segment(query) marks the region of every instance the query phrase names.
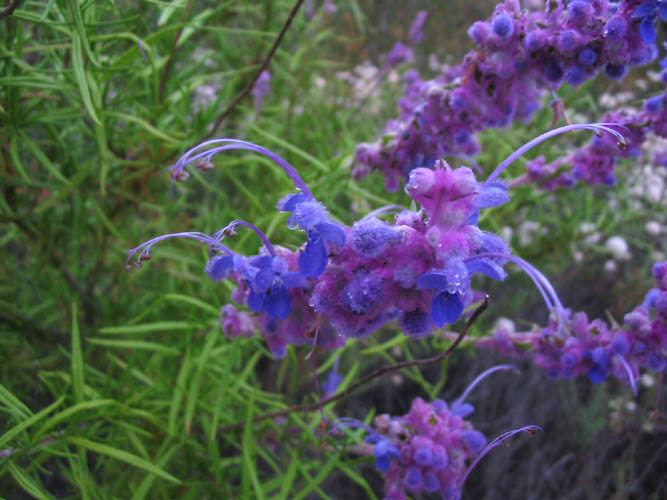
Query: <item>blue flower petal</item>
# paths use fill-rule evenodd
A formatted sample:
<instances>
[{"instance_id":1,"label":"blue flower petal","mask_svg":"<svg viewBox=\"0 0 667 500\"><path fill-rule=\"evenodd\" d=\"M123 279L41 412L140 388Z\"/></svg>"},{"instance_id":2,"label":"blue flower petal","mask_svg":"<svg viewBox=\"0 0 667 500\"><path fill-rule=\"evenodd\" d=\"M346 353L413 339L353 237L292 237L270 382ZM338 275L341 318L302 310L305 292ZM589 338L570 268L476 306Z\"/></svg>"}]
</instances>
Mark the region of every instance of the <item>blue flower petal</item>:
<instances>
[{"instance_id":1,"label":"blue flower petal","mask_svg":"<svg viewBox=\"0 0 667 500\"><path fill-rule=\"evenodd\" d=\"M268 297L265 299L264 308L267 314L272 318L286 318L289 314L291 310L290 299L289 293L286 287L279 280L275 280L270 290Z\"/></svg>"},{"instance_id":2,"label":"blue flower petal","mask_svg":"<svg viewBox=\"0 0 667 500\"><path fill-rule=\"evenodd\" d=\"M252 284L253 291L257 293L266 292L272 284L274 280L275 274L274 270L271 266L267 266L260 269L257 274L256 274Z\"/></svg>"},{"instance_id":3,"label":"blue flower petal","mask_svg":"<svg viewBox=\"0 0 667 500\"><path fill-rule=\"evenodd\" d=\"M300 273L296 272L290 272L282 275L281 278L283 283L287 288L304 287L308 287L308 282L306 278Z\"/></svg>"},{"instance_id":4,"label":"blue flower petal","mask_svg":"<svg viewBox=\"0 0 667 500\"><path fill-rule=\"evenodd\" d=\"M343 376L333 371L328 374L327 380L322 384L322 388L326 396L330 396L330 395L334 394L343 379Z\"/></svg>"},{"instance_id":5,"label":"blue flower petal","mask_svg":"<svg viewBox=\"0 0 667 500\"><path fill-rule=\"evenodd\" d=\"M594 383L599 383L603 382L606 378L607 374L606 370L602 369L599 364L594 364L591 368L589 372L589 380Z\"/></svg>"},{"instance_id":6,"label":"blue flower petal","mask_svg":"<svg viewBox=\"0 0 667 500\"><path fill-rule=\"evenodd\" d=\"M370 434L363 440L367 443L372 444L378 443L381 439L383 439L380 435L376 434Z\"/></svg>"},{"instance_id":7,"label":"blue flower petal","mask_svg":"<svg viewBox=\"0 0 667 500\"><path fill-rule=\"evenodd\" d=\"M207 264L205 268L205 271L212 280L217 281L221 281L225 279L233 267L234 261L234 256L224 255L222 256L217 256L211 259Z\"/></svg>"},{"instance_id":8,"label":"blue flower petal","mask_svg":"<svg viewBox=\"0 0 667 500\"><path fill-rule=\"evenodd\" d=\"M250 258L249 261L252 266L262 269L271 266L273 261L273 257L266 255L255 256Z\"/></svg>"},{"instance_id":9,"label":"blue flower petal","mask_svg":"<svg viewBox=\"0 0 667 500\"><path fill-rule=\"evenodd\" d=\"M479 218L479 214L478 210L473 210L470 214L467 220L467 225L477 225L478 223Z\"/></svg>"},{"instance_id":10,"label":"blue flower petal","mask_svg":"<svg viewBox=\"0 0 667 500\"><path fill-rule=\"evenodd\" d=\"M255 293L251 290L247 300L248 307L255 312L260 312L264 310L264 306L265 294L259 294Z\"/></svg>"},{"instance_id":11,"label":"blue flower petal","mask_svg":"<svg viewBox=\"0 0 667 500\"><path fill-rule=\"evenodd\" d=\"M447 279L445 274L441 272L430 272L422 275L418 278L417 285L417 289L429 289L442 290L446 288L447 284Z\"/></svg>"},{"instance_id":12,"label":"blue flower petal","mask_svg":"<svg viewBox=\"0 0 667 500\"><path fill-rule=\"evenodd\" d=\"M327 250L323 240L316 231L308 231L308 241L304 250L299 256L299 270L302 275L317 278L325 269L328 262Z\"/></svg>"},{"instance_id":13,"label":"blue flower petal","mask_svg":"<svg viewBox=\"0 0 667 500\"><path fill-rule=\"evenodd\" d=\"M342 228L335 224L327 222L323 222L316 225L315 228L318 232L322 238L326 240L341 246L345 244L346 239L345 234Z\"/></svg>"},{"instance_id":14,"label":"blue flower petal","mask_svg":"<svg viewBox=\"0 0 667 500\"><path fill-rule=\"evenodd\" d=\"M657 7L657 0L649 0L636 7L631 17L634 19L644 18L654 13Z\"/></svg>"},{"instance_id":15,"label":"blue flower petal","mask_svg":"<svg viewBox=\"0 0 667 500\"><path fill-rule=\"evenodd\" d=\"M383 472L386 472L389 468L391 464L391 459L392 458L387 455L379 455L381 456L376 456L376 465L377 469Z\"/></svg>"},{"instance_id":16,"label":"blue flower petal","mask_svg":"<svg viewBox=\"0 0 667 500\"><path fill-rule=\"evenodd\" d=\"M658 10L659 16L662 21L667 21L667 2L663 1L664 2L661 2L658 8Z\"/></svg>"},{"instance_id":17,"label":"blue flower petal","mask_svg":"<svg viewBox=\"0 0 667 500\"><path fill-rule=\"evenodd\" d=\"M510 253L509 247L505 240L499 236L492 233L488 233L484 232L481 237L482 243L480 250L484 252L499 253Z\"/></svg>"},{"instance_id":18,"label":"blue flower petal","mask_svg":"<svg viewBox=\"0 0 667 500\"><path fill-rule=\"evenodd\" d=\"M288 195L280 200L277 205L277 209L281 211L294 211L295 207L298 203L304 202L308 200L307 196L301 193L296 194Z\"/></svg>"},{"instance_id":19,"label":"blue flower petal","mask_svg":"<svg viewBox=\"0 0 667 500\"><path fill-rule=\"evenodd\" d=\"M490 208L501 205L509 201L510 199L505 189L491 185L484 188L476 197L474 203L474 207L478 209Z\"/></svg>"},{"instance_id":20,"label":"blue flower petal","mask_svg":"<svg viewBox=\"0 0 667 500\"><path fill-rule=\"evenodd\" d=\"M464 306L459 297L458 294L451 294L446 292L442 292L434 296L431 306L431 314L434 321L440 327L447 323L454 323L459 319L464 308Z\"/></svg>"},{"instance_id":21,"label":"blue flower petal","mask_svg":"<svg viewBox=\"0 0 667 500\"><path fill-rule=\"evenodd\" d=\"M486 446L487 440L485 436L481 432L474 430L470 431L466 431L462 432L460 437L464 444L474 452L476 453L482 450Z\"/></svg>"},{"instance_id":22,"label":"blue flower petal","mask_svg":"<svg viewBox=\"0 0 667 500\"><path fill-rule=\"evenodd\" d=\"M657 34L654 25L654 16L650 16L643 19L639 27L639 32L644 42L650 44L655 43L657 38Z\"/></svg>"},{"instance_id":23,"label":"blue flower petal","mask_svg":"<svg viewBox=\"0 0 667 500\"><path fill-rule=\"evenodd\" d=\"M451 413L462 418L469 416L470 414L474 412L474 406L470 404L466 403L459 403L455 400L451 405Z\"/></svg>"},{"instance_id":24,"label":"blue flower petal","mask_svg":"<svg viewBox=\"0 0 667 500\"><path fill-rule=\"evenodd\" d=\"M376 466L379 470L386 472L390 466L392 458L398 458L400 455L394 445L384 437L379 437L374 447L374 455L376 459Z\"/></svg>"},{"instance_id":25,"label":"blue flower petal","mask_svg":"<svg viewBox=\"0 0 667 500\"><path fill-rule=\"evenodd\" d=\"M501 266L490 260L480 258L468 261L466 264L467 271L471 274L476 273L480 273L499 281L503 281L507 274L502 268Z\"/></svg>"}]
</instances>

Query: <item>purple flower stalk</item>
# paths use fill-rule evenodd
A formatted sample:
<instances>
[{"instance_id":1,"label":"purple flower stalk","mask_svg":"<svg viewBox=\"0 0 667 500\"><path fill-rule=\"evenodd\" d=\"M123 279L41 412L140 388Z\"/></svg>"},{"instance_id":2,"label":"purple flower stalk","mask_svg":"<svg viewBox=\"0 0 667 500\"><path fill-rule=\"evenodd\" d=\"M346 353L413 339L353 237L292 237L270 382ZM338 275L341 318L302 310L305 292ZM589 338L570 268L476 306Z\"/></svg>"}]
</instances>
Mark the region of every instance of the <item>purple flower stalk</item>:
<instances>
[{"instance_id":1,"label":"purple flower stalk","mask_svg":"<svg viewBox=\"0 0 667 500\"><path fill-rule=\"evenodd\" d=\"M608 113L603 117L608 130L601 130L600 135L594 136L587 145L579 148L567 155L549 163L541 156L526 163L526 173L508 184L512 187L532 181L544 189L550 190L560 187L571 187L580 180L590 185L600 185L613 186L618 181L614 172L620 158L635 158L641 154L641 147L650 132L660 137L667 138L667 94L660 94L646 100L643 108L640 112L632 114L623 111ZM619 140L618 133L611 130L615 125L623 134L623 140ZM571 167L570 171L558 172L566 165Z\"/></svg>"},{"instance_id":2,"label":"purple flower stalk","mask_svg":"<svg viewBox=\"0 0 667 500\"><path fill-rule=\"evenodd\" d=\"M232 149L252 150L266 156L283 168L300 192L284 196L277 204L278 210L289 213L287 227L305 232L305 244L294 252L273 244L259 228L248 222L235 220L210 236L200 233L178 233L155 238L128 252L128 263L139 252L137 263L147 259L152 245L167 238L187 236L207 244L212 257L204 270L213 281L232 279L238 285L231 298L254 313L255 323L275 357L284 357L287 345L316 344L324 348L335 348L344 344L347 337L367 337L389 321L396 320L403 333L414 338L425 337L446 324L458 322L465 308L478 299L470 282L476 273L501 281L507 276L502 266L509 261L517 263L533 280L549 308L561 319L564 310L550 282L534 267L510 253L508 245L499 236L481 230L477 225L479 211L508 202L507 186L497 180L477 181L472 170L466 167L454 169L441 160L434 168L418 168L411 172L405 189L407 194L422 207L416 211L393 205L377 209L350 226L342 226L332 221L325 206L316 200L294 168L273 152L248 142L229 139L215 139L189 150L170 169L172 178L181 177L188 164L205 162L211 166L213 154ZM252 229L263 244L256 256L245 256L235 253L221 242L241 227ZM222 311L223 330L227 336L246 335L251 323L243 312L228 304ZM393 213L393 223L377 218ZM602 126L586 125L572 128L606 128Z\"/></svg>"},{"instance_id":3,"label":"purple flower stalk","mask_svg":"<svg viewBox=\"0 0 667 500\"><path fill-rule=\"evenodd\" d=\"M610 79L621 79L627 72L627 67L645 65L657 57L657 47L640 34L638 17L632 17L638 4L636 0L613 2L606 0L564 2L560 0L548 2L543 13L521 9L518 0L507 0L497 6L489 20L474 23L468 32L478 48L467 54L459 66L449 68L434 80L424 81L412 70L405 74L405 93L398 103L400 116L386 125L380 142L358 144L353 175L359 179L372 170L380 170L385 177L387 190L395 191L412 169L431 166L445 155L473 156L481 150L474 134L490 127L504 127L516 120L527 121L539 107L546 91L558 89L565 81L574 87L602 72ZM580 180L589 181L585 175Z\"/></svg>"},{"instance_id":4,"label":"purple flower stalk","mask_svg":"<svg viewBox=\"0 0 667 500\"><path fill-rule=\"evenodd\" d=\"M636 381L639 377L640 369L646 368L655 372L663 372L667 366L667 261L653 265L653 273L659 287L648 291L643 304L624 316L623 326L610 328L605 322L597 319L590 322L584 312L571 315L568 310L565 320L565 335L556 335L556 325L552 323L540 330L519 333L495 332L491 337L478 340L475 346L490 348L513 357L532 356L533 363L542 367L550 378L570 378L580 375L587 375L592 382L599 383L612 376L628 382L636 394Z\"/></svg>"},{"instance_id":5,"label":"purple flower stalk","mask_svg":"<svg viewBox=\"0 0 667 500\"><path fill-rule=\"evenodd\" d=\"M411 44L416 44L420 43L423 39L423 34L422 30L424 25L426 22L428 15L427 11L422 10L418 12L410 28L409 33L409 40Z\"/></svg>"},{"instance_id":6,"label":"purple flower stalk","mask_svg":"<svg viewBox=\"0 0 667 500\"><path fill-rule=\"evenodd\" d=\"M422 492L440 494L443 499L451 500L459 498L465 480L477 463L492 449L516 434L522 432L534 432L541 429L536 426L528 426L504 433L490 442L465 419L473 410L472 406L460 404L469 391L467 389L463 396L450 405L439 399L427 404L421 397L414 400L408 413L402 416L381 415L376 417L372 428L351 419L342 419L342 426L363 428L370 433L365 440L370 446L365 448L366 453L374 456L376 466L385 476L385 498L392 500L406 500L408 492L414 496ZM498 370L517 369L510 365L503 365L489 370L476 379L475 384L483 377Z\"/></svg>"}]
</instances>

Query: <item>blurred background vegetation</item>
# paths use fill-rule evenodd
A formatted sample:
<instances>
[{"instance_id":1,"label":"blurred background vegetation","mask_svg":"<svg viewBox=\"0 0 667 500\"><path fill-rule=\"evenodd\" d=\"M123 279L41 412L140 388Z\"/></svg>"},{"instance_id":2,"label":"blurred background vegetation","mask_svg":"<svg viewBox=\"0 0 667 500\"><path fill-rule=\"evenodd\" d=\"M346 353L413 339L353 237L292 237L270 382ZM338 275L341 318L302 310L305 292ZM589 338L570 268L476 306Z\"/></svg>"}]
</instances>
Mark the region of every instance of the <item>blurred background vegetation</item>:
<instances>
[{"instance_id":1,"label":"blurred background vegetation","mask_svg":"<svg viewBox=\"0 0 667 500\"><path fill-rule=\"evenodd\" d=\"M176 185L171 196L165 167L208 134L224 109L255 75L294 5L289 1L166 1L24 0L0 25L0 497L21 498L382 498L381 480L370 461L339 450L322 450L314 429L318 420L300 414L231 432L218 432L219 427L315 397L305 351L292 349L283 361L272 360L259 339L225 339L217 324L219 307L227 302L232 285L213 283L202 273L207 251L187 241L163 243L143 270L124 272L125 251L159 234L191 230L212 233L238 217L262 227L275 243L295 248L303 236L285 229L285 216L274 211L276 200L293 189L283 173L267 160L240 152L215 158L216 169ZM250 97L242 101L216 131L219 136L244 138L274 150L296 166L317 197L347 225L376 206L406 202L403 193L386 194L381 177L373 175L356 184L348 170L357 143L377 139L400 94L400 72L377 78L383 56L397 40L403 40L417 10L429 10L424 43L415 49L415 65L426 75L436 75L436 63L456 63L471 46L465 30L475 20L490 16L494 2L411 2L338 1L336 13L323 11L320 1L305 2L271 62L271 90L260 111ZM527 374L512 380L505 376L477 395L474 424L491 436L519 423L544 425L545 435L486 461L471 481L470 498L660 498L665 491L665 421L648 419L657 391L647 383L636 403L623 385L553 382L526 365ZM651 285L650 266L664 251L664 236L646 234L645 222L666 223L664 199L642 196L629 180L643 175L642 162L625 162L616 189L582 187L549 195L524 187L515 191L512 202L484 216L482 227L508 235L517 253L546 271L570 308L617 320L639 303ZM401 414L414 397L451 396L495 360L463 351L452 362L423 372L408 371L327 410L327 416L370 419L375 412ZM409 341L389 326L380 334L318 359L322 376L340 354L345 385L370 368L395 360L427 355L442 347L442 340ZM516 274L507 283L490 286L492 306L476 329L483 334L500 315L522 322L544 322L546 314L528 279ZM548 105L531 124L483 134L484 153L477 159L487 172L519 145L550 126ZM593 121L602 116L599 94L637 91L629 105L639 105L646 77L638 72L622 84L590 84L563 94L568 108ZM554 158L589 139L582 135L554 140L537 152ZM633 259L614 262L604 240L620 234L629 242ZM235 250L254 252L259 244L250 232L232 241ZM529 237L523 237L527 219L534 223Z\"/></svg>"}]
</instances>

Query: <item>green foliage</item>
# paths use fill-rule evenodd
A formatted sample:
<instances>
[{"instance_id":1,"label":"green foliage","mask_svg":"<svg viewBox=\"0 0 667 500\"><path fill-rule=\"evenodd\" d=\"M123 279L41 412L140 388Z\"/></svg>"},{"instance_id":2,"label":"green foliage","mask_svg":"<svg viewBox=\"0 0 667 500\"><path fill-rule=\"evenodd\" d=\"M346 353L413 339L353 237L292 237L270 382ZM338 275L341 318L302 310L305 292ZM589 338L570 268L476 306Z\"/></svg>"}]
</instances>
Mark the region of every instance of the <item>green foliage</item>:
<instances>
[{"instance_id":1,"label":"green foliage","mask_svg":"<svg viewBox=\"0 0 667 500\"><path fill-rule=\"evenodd\" d=\"M215 158L216 169L176 185L172 197L164 167L208 134L219 114L254 74L280 30L293 3L286 0L251 2L25 0L10 18L4 19L0 40L0 236L3 254L0 264L0 451L0 497L113 499L176 498L329 498L323 482L334 473L374 499L377 494L357 466L366 461L335 450L325 452L317 435L318 415L291 414L286 420L253 422L251 417L316 399L305 350L292 350L283 361L272 361L260 339L225 339L217 325L219 307L228 301L231 285L209 282L202 272L207 252L189 242L170 242L156 248L153 259L142 271L124 272L125 251L154 236L184 230L215 231L237 217L252 221L278 243L294 247L301 244L300 235L285 228L286 217L272 210L277 200L293 188L281 171L267 160L241 152ZM406 202L401 193L387 194L376 174L357 184L351 181L348 167L356 143L374 139L384 119L393 114L398 85L379 83L383 106L373 115L334 74L350 64L338 62L342 45L351 41L334 28L343 25L354 32L368 21L354 0L334 19L300 13L271 63L272 91L259 114L250 99L243 100L217 132L221 136L245 138L275 150L295 165L318 198L330 207L336 218L349 224L373 206ZM491 230L520 224L515 214L527 211L549 231L519 253L555 275L568 269L580 222L592 221L605 236L637 225L643 214L631 207L619 186L620 208L612 211L598 192L583 188L543 204L544 194L526 188L518 189L510 204L486 215L481 224ZM391 327L375 338L351 343L341 352L345 387L370 366L423 356L447 344L441 339L412 343ZM531 126L482 137L488 151L479 160L487 171L538 130L546 130L551 117L544 111ZM508 315L534 298L527 280L519 277L496 287L493 316ZM448 366L445 362L436 381L414 368L402 374L429 399L440 395ZM229 243L240 251L254 251L259 243L249 231ZM318 358L320 377L329 370L337 353ZM645 263L638 259L625 273L647 275ZM586 255L591 273L601 272L600 256ZM563 150L563 141L545 147L551 155ZM332 420L342 416L330 405L323 413ZM244 420L241 430L219 431ZM646 287L637 285L630 304ZM503 295L503 286L513 287L517 293ZM204 101L204 91L212 91L213 100ZM649 253L638 243L637 252Z\"/></svg>"}]
</instances>

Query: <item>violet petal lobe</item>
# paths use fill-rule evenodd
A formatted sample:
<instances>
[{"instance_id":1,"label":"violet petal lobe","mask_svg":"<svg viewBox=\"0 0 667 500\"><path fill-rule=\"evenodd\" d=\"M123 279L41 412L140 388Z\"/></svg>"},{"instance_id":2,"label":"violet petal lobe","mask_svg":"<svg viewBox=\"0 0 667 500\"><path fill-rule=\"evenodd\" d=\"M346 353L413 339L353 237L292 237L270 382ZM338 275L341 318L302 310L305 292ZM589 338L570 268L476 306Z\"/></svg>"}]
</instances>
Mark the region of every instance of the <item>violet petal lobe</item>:
<instances>
[{"instance_id":1,"label":"violet petal lobe","mask_svg":"<svg viewBox=\"0 0 667 500\"><path fill-rule=\"evenodd\" d=\"M321 236L315 230L308 230L308 241L304 250L299 256L299 270L302 275L316 278L323 272L328 262L327 249Z\"/></svg>"},{"instance_id":2,"label":"violet petal lobe","mask_svg":"<svg viewBox=\"0 0 667 500\"><path fill-rule=\"evenodd\" d=\"M345 244L346 239L345 234L342 228L335 224L328 222L321 222L314 227L318 232L322 238L326 240L341 246Z\"/></svg>"},{"instance_id":3,"label":"violet petal lobe","mask_svg":"<svg viewBox=\"0 0 667 500\"><path fill-rule=\"evenodd\" d=\"M290 299L289 293L287 289L280 280L275 280L271 287L270 291L264 302L264 308L269 316L273 318L286 318L289 314L291 310Z\"/></svg>"},{"instance_id":4,"label":"violet petal lobe","mask_svg":"<svg viewBox=\"0 0 667 500\"><path fill-rule=\"evenodd\" d=\"M506 276L506 272L496 263L487 259L479 259L476 259L466 262L466 268L470 274L478 273L483 274L491 278L502 282Z\"/></svg>"},{"instance_id":5,"label":"violet petal lobe","mask_svg":"<svg viewBox=\"0 0 667 500\"><path fill-rule=\"evenodd\" d=\"M292 212L295 208L298 203L304 202L308 200L307 196L301 193L296 194L291 194L284 197L278 202L277 206L278 210L283 211L288 211Z\"/></svg>"},{"instance_id":6,"label":"violet petal lobe","mask_svg":"<svg viewBox=\"0 0 667 500\"><path fill-rule=\"evenodd\" d=\"M234 260L233 256L225 255L213 257L207 264L205 270L210 278L215 281L220 281L224 280L232 269Z\"/></svg>"},{"instance_id":7,"label":"violet petal lobe","mask_svg":"<svg viewBox=\"0 0 667 500\"><path fill-rule=\"evenodd\" d=\"M654 25L654 19L652 15L643 19L639 26L639 32L643 41L649 44L655 43L657 38L657 34Z\"/></svg>"},{"instance_id":8,"label":"violet petal lobe","mask_svg":"<svg viewBox=\"0 0 667 500\"><path fill-rule=\"evenodd\" d=\"M436 272L430 272L421 275L418 279L417 284L417 289L429 289L444 290L447 285L447 279L444 273Z\"/></svg>"},{"instance_id":9,"label":"violet petal lobe","mask_svg":"<svg viewBox=\"0 0 667 500\"><path fill-rule=\"evenodd\" d=\"M631 17L635 19L644 18L654 13L657 7L657 0L649 0L636 7Z\"/></svg>"},{"instance_id":10,"label":"violet petal lobe","mask_svg":"<svg viewBox=\"0 0 667 500\"><path fill-rule=\"evenodd\" d=\"M431 313L434 321L440 327L447 323L454 323L459 319L464 308L464 306L459 297L458 294L452 294L445 292L441 292L433 297Z\"/></svg>"},{"instance_id":11,"label":"violet petal lobe","mask_svg":"<svg viewBox=\"0 0 667 500\"><path fill-rule=\"evenodd\" d=\"M264 305L264 295L255 293L251 290L248 296L247 300L247 304L250 309L255 312L262 312Z\"/></svg>"}]
</instances>

